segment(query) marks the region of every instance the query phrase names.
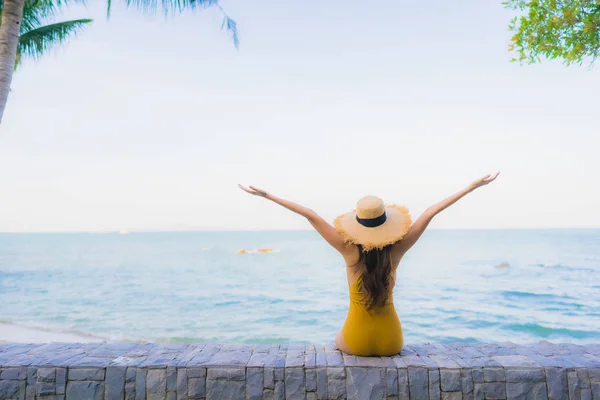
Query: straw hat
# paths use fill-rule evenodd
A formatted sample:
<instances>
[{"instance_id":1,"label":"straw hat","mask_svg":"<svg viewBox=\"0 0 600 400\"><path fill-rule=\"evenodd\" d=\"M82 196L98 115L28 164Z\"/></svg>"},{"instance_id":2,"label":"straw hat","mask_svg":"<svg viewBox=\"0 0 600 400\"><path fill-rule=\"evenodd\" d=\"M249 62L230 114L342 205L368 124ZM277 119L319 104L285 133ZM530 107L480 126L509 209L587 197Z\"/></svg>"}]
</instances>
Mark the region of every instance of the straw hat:
<instances>
[{"instance_id":1,"label":"straw hat","mask_svg":"<svg viewBox=\"0 0 600 400\"><path fill-rule=\"evenodd\" d=\"M336 229L343 237L347 243L362 245L365 251L369 251L375 249L381 249L402 239L408 231L412 222L407 208L402 206L394 205L385 205L381 198L373 196L368 196L359 200L356 209L352 212L341 215L333 222Z\"/></svg>"}]
</instances>

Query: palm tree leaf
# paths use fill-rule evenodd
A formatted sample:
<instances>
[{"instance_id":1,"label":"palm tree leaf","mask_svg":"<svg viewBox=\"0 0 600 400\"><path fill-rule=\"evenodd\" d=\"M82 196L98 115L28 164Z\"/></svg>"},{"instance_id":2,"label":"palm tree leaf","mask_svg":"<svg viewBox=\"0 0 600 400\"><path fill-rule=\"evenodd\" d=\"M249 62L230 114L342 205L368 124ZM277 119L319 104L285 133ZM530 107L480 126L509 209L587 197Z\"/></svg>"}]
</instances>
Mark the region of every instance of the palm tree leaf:
<instances>
[{"instance_id":1,"label":"palm tree leaf","mask_svg":"<svg viewBox=\"0 0 600 400\"><path fill-rule=\"evenodd\" d=\"M44 20L56 16L62 7L75 2L85 4L85 0L25 0L20 32L23 33L39 28L44 24ZM4 4L4 0L0 0L0 19L1 17Z\"/></svg>"},{"instance_id":2,"label":"palm tree leaf","mask_svg":"<svg viewBox=\"0 0 600 400\"><path fill-rule=\"evenodd\" d=\"M23 17L21 27L21 34L38 28L42 26L44 22L44 19L54 17L59 9L53 1L43 0L27 0L23 10Z\"/></svg>"},{"instance_id":3,"label":"palm tree leaf","mask_svg":"<svg viewBox=\"0 0 600 400\"><path fill-rule=\"evenodd\" d=\"M218 4L218 0L124 0L125 6L136 8L144 12L153 13L160 9L166 15L173 13L178 13L190 9L205 8L216 5ZM108 5L110 8L110 0Z\"/></svg>"},{"instance_id":4,"label":"palm tree leaf","mask_svg":"<svg viewBox=\"0 0 600 400\"><path fill-rule=\"evenodd\" d=\"M225 15L222 25L221 29L225 29L229 31L231 33L233 42L236 49L239 49L239 39L237 27L237 23L232 19L229 16Z\"/></svg>"},{"instance_id":5,"label":"palm tree leaf","mask_svg":"<svg viewBox=\"0 0 600 400\"><path fill-rule=\"evenodd\" d=\"M39 58L51 48L57 45L63 44L69 39L83 30L85 26L91 23L92 19L81 19L62 22L44 26L38 28L24 33L19 37L18 50L19 59L24 55L28 56L35 59Z\"/></svg>"},{"instance_id":6,"label":"palm tree leaf","mask_svg":"<svg viewBox=\"0 0 600 400\"><path fill-rule=\"evenodd\" d=\"M236 21L229 17L219 3L219 0L123 0L126 6L136 8L142 12L151 13L155 13L159 8L166 15L177 13L187 10L192 10L200 8L207 8L215 5L219 9L223 16L223 20L222 29L226 29L231 33L235 48L239 48L239 38ZM110 18L112 0L107 0L107 18Z\"/></svg>"}]
</instances>

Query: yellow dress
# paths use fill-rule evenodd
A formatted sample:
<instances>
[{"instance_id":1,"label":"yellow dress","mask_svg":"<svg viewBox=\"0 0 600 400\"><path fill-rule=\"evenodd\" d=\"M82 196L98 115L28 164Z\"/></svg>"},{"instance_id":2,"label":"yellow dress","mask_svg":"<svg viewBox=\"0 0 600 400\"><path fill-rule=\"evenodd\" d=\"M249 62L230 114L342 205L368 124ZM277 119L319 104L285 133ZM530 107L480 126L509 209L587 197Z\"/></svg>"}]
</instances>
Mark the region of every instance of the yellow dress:
<instances>
[{"instance_id":1,"label":"yellow dress","mask_svg":"<svg viewBox=\"0 0 600 400\"><path fill-rule=\"evenodd\" d=\"M400 353L403 345L403 337L401 324L393 303L392 295L386 305L372 310L367 310L367 296L360 291L360 277L349 287L350 301L348 315L342 330L342 334L346 345L352 354L362 356L390 356Z\"/></svg>"}]
</instances>

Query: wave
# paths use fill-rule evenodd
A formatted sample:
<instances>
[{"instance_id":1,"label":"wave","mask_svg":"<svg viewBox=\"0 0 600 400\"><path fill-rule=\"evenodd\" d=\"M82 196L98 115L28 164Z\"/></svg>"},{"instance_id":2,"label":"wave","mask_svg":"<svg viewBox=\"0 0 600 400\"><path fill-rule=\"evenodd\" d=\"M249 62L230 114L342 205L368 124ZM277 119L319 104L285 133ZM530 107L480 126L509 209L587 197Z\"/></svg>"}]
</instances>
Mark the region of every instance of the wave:
<instances>
[{"instance_id":1,"label":"wave","mask_svg":"<svg viewBox=\"0 0 600 400\"><path fill-rule=\"evenodd\" d=\"M577 271L596 272L596 270L592 268L586 267L575 266L559 264L547 264L539 263L537 264L530 264L533 266L542 268L547 269L554 269L570 271Z\"/></svg>"},{"instance_id":2,"label":"wave","mask_svg":"<svg viewBox=\"0 0 600 400\"><path fill-rule=\"evenodd\" d=\"M54 327L27 325L7 320L0 320L0 342L17 342L38 343L61 342L78 342L82 343L93 342L145 342L141 340L131 339L120 336L102 336L87 332L71 329L62 329Z\"/></svg>"},{"instance_id":3,"label":"wave","mask_svg":"<svg viewBox=\"0 0 600 400\"><path fill-rule=\"evenodd\" d=\"M469 329L473 329L492 328L497 327L498 323L494 321L490 321L479 319L468 319L462 316L456 316L452 317L446 318L443 320L446 322L458 324L465 327Z\"/></svg>"},{"instance_id":4,"label":"wave","mask_svg":"<svg viewBox=\"0 0 600 400\"><path fill-rule=\"evenodd\" d=\"M571 296L563 295L557 295L546 293L537 293L518 291L504 291L500 293L504 299L514 302L519 302L530 301L537 304L536 305L540 310L547 311L577 311L582 312L590 309L590 306L577 302L578 299ZM510 308L521 308L521 305L517 306L513 306L506 303L502 306Z\"/></svg>"},{"instance_id":5,"label":"wave","mask_svg":"<svg viewBox=\"0 0 600 400\"><path fill-rule=\"evenodd\" d=\"M232 300L230 301L224 301L213 304L213 307L225 307L236 306L241 304L241 301L238 301Z\"/></svg>"},{"instance_id":6,"label":"wave","mask_svg":"<svg viewBox=\"0 0 600 400\"><path fill-rule=\"evenodd\" d=\"M600 333L596 331L577 330L562 328L553 328L533 323L520 324L516 323L501 326L502 329L519 332L525 332L539 337L548 338L555 336L568 337L578 339L596 339L600 338Z\"/></svg>"},{"instance_id":7,"label":"wave","mask_svg":"<svg viewBox=\"0 0 600 400\"><path fill-rule=\"evenodd\" d=\"M575 299L572 297L563 295L559 296L552 294L542 293L538 293L519 291L501 291L500 293L502 297L509 299L513 298L524 299L531 298L529 299L545 300L568 299Z\"/></svg>"}]
</instances>

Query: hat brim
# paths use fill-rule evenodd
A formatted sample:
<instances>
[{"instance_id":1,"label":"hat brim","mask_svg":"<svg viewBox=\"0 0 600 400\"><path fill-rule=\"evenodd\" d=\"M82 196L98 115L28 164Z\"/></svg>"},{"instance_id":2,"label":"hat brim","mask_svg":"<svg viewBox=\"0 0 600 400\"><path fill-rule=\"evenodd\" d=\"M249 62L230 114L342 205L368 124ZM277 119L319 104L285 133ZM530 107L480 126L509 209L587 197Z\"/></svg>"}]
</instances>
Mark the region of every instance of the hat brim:
<instances>
[{"instance_id":1,"label":"hat brim","mask_svg":"<svg viewBox=\"0 0 600 400\"><path fill-rule=\"evenodd\" d=\"M375 249L381 249L389 245L400 241L407 233L412 223L408 209L406 207L397 205L388 205L385 207L387 219L382 225L372 228L366 227L357 222L355 211L341 215L334 222L334 226L347 243L361 245L366 252Z\"/></svg>"}]
</instances>

